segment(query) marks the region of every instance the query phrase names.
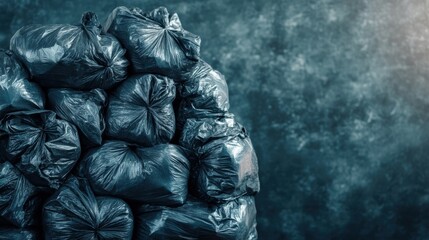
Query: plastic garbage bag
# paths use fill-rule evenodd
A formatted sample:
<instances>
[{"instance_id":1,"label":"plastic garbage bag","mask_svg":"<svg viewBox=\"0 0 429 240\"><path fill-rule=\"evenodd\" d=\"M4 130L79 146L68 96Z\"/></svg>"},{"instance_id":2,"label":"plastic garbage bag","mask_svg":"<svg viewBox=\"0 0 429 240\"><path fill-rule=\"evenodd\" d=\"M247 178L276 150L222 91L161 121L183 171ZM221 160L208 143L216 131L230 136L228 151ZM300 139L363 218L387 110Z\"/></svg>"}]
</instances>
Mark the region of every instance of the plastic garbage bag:
<instances>
[{"instance_id":1,"label":"plastic garbage bag","mask_svg":"<svg viewBox=\"0 0 429 240\"><path fill-rule=\"evenodd\" d=\"M136 214L136 239L140 240L149 239L186 239L193 240L202 239L213 240L217 239L222 240L257 240L256 221L256 209L253 197L246 196L221 205L210 204L191 198L182 206L174 208L157 206L144 205L139 208Z\"/></svg>"},{"instance_id":2,"label":"plastic garbage bag","mask_svg":"<svg viewBox=\"0 0 429 240\"><path fill-rule=\"evenodd\" d=\"M54 112L46 110L36 110L32 111L28 111L9 113L0 123L0 129L7 135L7 142L5 149L7 155L7 159L17 167L31 183L37 186L48 187L56 189L68 175L79 158L81 149L77 130L74 126L66 121L57 119Z\"/></svg>"},{"instance_id":3,"label":"plastic garbage bag","mask_svg":"<svg viewBox=\"0 0 429 240\"><path fill-rule=\"evenodd\" d=\"M186 74L185 80L178 85L178 92L182 100L178 112L178 128L181 129L187 118L208 118L225 116L229 109L229 98L228 87L224 77L221 73L211 68L211 66L203 61L201 59L187 75Z\"/></svg>"},{"instance_id":4,"label":"plastic garbage bag","mask_svg":"<svg viewBox=\"0 0 429 240\"><path fill-rule=\"evenodd\" d=\"M52 196L48 200L45 204L43 210L43 221L45 237L46 240L53 239L76 239L95 240L102 239L106 240L111 239L131 239L133 230L133 216L130 208L123 200L110 197L95 197L88 184L85 180L72 177Z\"/></svg>"},{"instance_id":5,"label":"plastic garbage bag","mask_svg":"<svg viewBox=\"0 0 429 240\"><path fill-rule=\"evenodd\" d=\"M162 144L147 148L138 146L121 141L108 141L100 147L93 150L83 158L82 163L83 173L90 183L92 188L96 194L105 195L109 195L149 204L170 206L183 204L186 199L188 186L189 172L190 165L183 150L179 146L168 144Z\"/></svg>"},{"instance_id":6,"label":"plastic garbage bag","mask_svg":"<svg viewBox=\"0 0 429 240\"><path fill-rule=\"evenodd\" d=\"M191 172L190 191L202 199L212 202L218 202L229 201L244 195L252 195L259 191L260 187L258 173L258 161L251 141L243 127L235 121L233 115L224 118L192 119L187 120L180 139L180 144L194 152L194 157L192 158L193 168Z\"/></svg>"},{"instance_id":7,"label":"plastic garbage bag","mask_svg":"<svg viewBox=\"0 0 429 240\"><path fill-rule=\"evenodd\" d=\"M175 118L172 103L175 97L176 92L174 82L170 79L166 77L157 75L148 74L146 75L135 75L130 77L125 81L110 95L109 102L106 114L106 135L112 138L131 142L146 146L151 146L163 143L168 143L173 137L175 130Z\"/></svg>"},{"instance_id":8,"label":"plastic garbage bag","mask_svg":"<svg viewBox=\"0 0 429 240\"><path fill-rule=\"evenodd\" d=\"M23 110L44 109L44 94L41 88L35 83L28 81L29 77L26 71L18 61L11 51L0 49L0 119L2 119L6 113Z\"/></svg>"},{"instance_id":9,"label":"plastic garbage bag","mask_svg":"<svg viewBox=\"0 0 429 240\"><path fill-rule=\"evenodd\" d=\"M199 57L200 43L200 37L189 32L183 29L177 13L170 15L165 7L159 7L150 12L144 12L138 8L129 9L125 7L117 7L112 12L108 18L102 30L113 34L123 45L126 49L134 71L138 73L152 73L161 74L173 78L177 78L190 69L195 64Z\"/></svg>"},{"instance_id":10,"label":"plastic garbage bag","mask_svg":"<svg viewBox=\"0 0 429 240\"><path fill-rule=\"evenodd\" d=\"M27 227L38 224L39 216L40 218L39 210L42 205L42 201L39 190L34 186L9 162L0 163L0 225L12 225L19 228Z\"/></svg>"},{"instance_id":11,"label":"plastic garbage bag","mask_svg":"<svg viewBox=\"0 0 429 240\"><path fill-rule=\"evenodd\" d=\"M105 124L103 114L104 108L107 103L107 94L101 89L94 89L90 91L80 91L68 89L50 89L48 92L49 105L57 114L57 116L74 124L80 132L82 144L82 146L88 146L100 145L102 142L102 135L105 128Z\"/></svg>"},{"instance_id":12,"label":"plastic garbage bag","mask_svg":"<svg viewBox=\"0 0 429 240\"><path fill-rule=\"evenodd\" d=\"M126 78L128 62L125 57L125 51L116 38L107 34L101 34L101 27L95 14L91 12L83 13L82 22L80 25L59 24L47 25L41 25L37 24L25 26L18 30L12 38L10 43L10 47L30 71L33 80L38 82L44 87L66 87L78 89L89 89L98 88L107 89Z\"/></svg>"},{"instance_id":13,"label":"plastic garbage bag","mask_svg":"<svg viewBox=\"0 0 429 240\"><path fill-rule=\"evenodd\" d=\"M40 239L40 235L38 231L31 229L14 228L6 227L0 227L0 240L35 240Z\"/></svg>"},{"instance_id":14,"label":"plastic garbage bag","mask_svg":"<svg viewBox=\"0 0 429 240\"><path fill-rule=\"evenodd\" d=\"M6 149L7 141L7 134L3 131L2 131L0 127L0 163L7 161L7 153Z\"/></svg>"}]
</instances>

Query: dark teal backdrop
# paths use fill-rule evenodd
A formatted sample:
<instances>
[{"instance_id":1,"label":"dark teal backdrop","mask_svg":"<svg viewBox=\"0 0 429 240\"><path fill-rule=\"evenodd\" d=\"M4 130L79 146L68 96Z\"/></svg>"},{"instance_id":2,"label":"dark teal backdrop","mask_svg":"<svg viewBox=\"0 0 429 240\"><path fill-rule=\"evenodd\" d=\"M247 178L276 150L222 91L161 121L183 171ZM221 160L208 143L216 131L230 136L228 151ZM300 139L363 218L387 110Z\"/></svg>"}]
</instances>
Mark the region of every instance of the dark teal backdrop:
<instances>
[{"instance_id":1,"label":"dark teal backdrop","mask_svg":"<svg viewBox=\"0 0 429 240\"><path fill-rule=\"evenodd\" d=\"M65 0L61 1L21 0L12 1L0 0L0 47L8 47L9 38L21 26L32 23L78 23L82 12L92 9L103 19L117 5L137 6L146 10L162 5L178 13L185 28L201 36L202 40L201 56L226 76L230 89L231 109L250 133L259 158L262 189L257 198L259 232L261 240L294 239L429 239L429 0L266 0L154 1L111 1Z\"/></svg>"}]
</instances>

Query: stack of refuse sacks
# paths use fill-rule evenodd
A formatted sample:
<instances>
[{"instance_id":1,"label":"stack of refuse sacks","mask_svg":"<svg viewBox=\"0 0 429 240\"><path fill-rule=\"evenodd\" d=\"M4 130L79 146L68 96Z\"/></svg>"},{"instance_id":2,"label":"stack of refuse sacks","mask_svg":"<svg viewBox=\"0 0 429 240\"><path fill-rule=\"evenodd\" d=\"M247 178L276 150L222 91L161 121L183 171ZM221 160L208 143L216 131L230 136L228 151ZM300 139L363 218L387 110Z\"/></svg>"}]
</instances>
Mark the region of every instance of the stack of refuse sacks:
<instances>
[{"instance_id":1,"label":"stack of refuse sacks","mask_svg":"<svg viewBox=\"0 0 429 240\"><path fill-rule=\"evenodd\" d=\"M225 77L200 58L200 37L183 29L177 14L170 14L164 6L148 12L138 8L116 7L102 25L93 12L84 12L80 24L29 25L17 30L10 42L10 50L0 50L0 239L229 239L240 240L257 239L255 195L259 190L258 165L255 152L247 132L229 111L229 94Z\"/></svg>"}]
</instances>

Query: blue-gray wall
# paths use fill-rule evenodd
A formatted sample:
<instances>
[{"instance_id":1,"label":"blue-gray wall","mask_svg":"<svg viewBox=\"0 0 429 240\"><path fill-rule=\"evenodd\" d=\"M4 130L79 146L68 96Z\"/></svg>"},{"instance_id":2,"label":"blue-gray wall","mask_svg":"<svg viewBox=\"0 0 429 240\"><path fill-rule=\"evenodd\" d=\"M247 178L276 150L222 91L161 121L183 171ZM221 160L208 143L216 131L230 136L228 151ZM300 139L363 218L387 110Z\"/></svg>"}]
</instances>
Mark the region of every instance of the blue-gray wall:
<instances>
[{"instance_id":1,"label":"blue-gray wall","mask_svg":"<svg viewBox=\"0 0 429 240\"><path fill-rule=\"evenodd\" d=\"M33 23L78 23L82 11L93 10L103 19L117 5L137 6L147 10L163 5L178 13L185 28L202 36L202 57L225 75L230 87L232 110L248 129L259 157L262 191L257 197L259 233L262 240L291 239L429 239L429 233L429 82L429 0L259 0L164 1L108 1L66 0L60 1L20 0L12 1L0 0L0 47L7 47L10 36L23 25Z\"/></svg>"}]
</instances>

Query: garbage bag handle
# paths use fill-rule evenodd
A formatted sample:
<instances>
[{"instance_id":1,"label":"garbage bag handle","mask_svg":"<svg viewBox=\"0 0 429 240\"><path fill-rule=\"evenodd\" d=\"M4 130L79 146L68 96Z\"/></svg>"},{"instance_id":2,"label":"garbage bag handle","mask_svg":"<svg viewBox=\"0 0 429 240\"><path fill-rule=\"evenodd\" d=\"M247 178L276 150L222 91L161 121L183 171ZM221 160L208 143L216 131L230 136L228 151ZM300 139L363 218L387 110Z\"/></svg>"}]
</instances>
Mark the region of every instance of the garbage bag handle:
<instances>
[{"instance_id":1,"label":"garbage bag handle","mask_svg":"<svg viewBox=\"0 0 429 240\"><path fill-rule=\"evenodd\" d=\"M98 60L103 65L108 66L109 64L107 60L108 59L104 52L103 52L98 39L97 36L101 34L102 30L102 27L98 20L98 19L97 15L93 12L84 12L82 16L81 23L84 30L87 34L90 40L94 45L97 55L103 57L95 59Z\"/></svg>"},{"instance_id":2,"label":"garbage bag handle","mask_svg":"<svg viewBox=\"0 0 429 240\"><path fill-rule=\"evenodd\" d=\"M81 21L82 24L85 29L90 31L96 34L100 34L101 32L101 25L98 20L98 18L94 12L86 12L84 13L83 13Z\"/></svg>"}]
</instances>

